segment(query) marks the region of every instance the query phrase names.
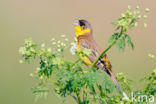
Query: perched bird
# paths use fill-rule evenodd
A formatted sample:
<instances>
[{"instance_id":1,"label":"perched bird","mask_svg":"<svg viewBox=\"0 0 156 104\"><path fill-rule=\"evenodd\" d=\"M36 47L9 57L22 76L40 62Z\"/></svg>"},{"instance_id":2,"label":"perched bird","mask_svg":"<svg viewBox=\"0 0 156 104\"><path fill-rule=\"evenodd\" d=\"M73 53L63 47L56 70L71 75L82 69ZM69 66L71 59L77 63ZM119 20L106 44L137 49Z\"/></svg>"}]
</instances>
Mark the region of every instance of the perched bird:
<instances>
[{"instance_id":1,"label":"perched bird","mask_svg":"<svg viewBox=\"0 0 156 104\"><path fill-rule=\"evenodd\" d=\"M77 41L77 51L80 51L86 49L91 50L91 54L88 56L84 56L84 63L89 66L92 65L92 64L98 57L103 51L97 44L94 39L92 34L93 32L93 30L90 23L88 21L84 20L76 20L74 24L75 25L75 29ZM110 62L106 54L104 54L103 57L100 58L97 62L95 66L99 69L102 70L108 74L111 78L120 91L121 93L121 88L118 82L117 81L115 76L112 70L112 67Z\"/></svg>"}]
</instances>

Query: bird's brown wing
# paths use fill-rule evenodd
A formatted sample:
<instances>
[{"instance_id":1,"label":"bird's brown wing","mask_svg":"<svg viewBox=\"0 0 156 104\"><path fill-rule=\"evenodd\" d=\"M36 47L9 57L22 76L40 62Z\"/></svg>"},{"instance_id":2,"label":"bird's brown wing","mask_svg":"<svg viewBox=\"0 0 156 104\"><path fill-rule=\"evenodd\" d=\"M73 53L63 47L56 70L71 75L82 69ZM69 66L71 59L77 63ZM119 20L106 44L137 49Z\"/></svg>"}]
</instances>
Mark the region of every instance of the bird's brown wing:
<instances>
[{"instance_id":1,"label":"bird's brown wing","mask_svg":"<svg viewBox=\"0 0 156 104\"><path fill-rule=\"evenodd\" d=\"M90 49L91 51L91 55L89 56L88 57L91 62L94 62L100 54L101 53L99 48L95 42L94 44L94 41L89 40L85 39L81 39L80 45L82 50L85 49ZM108 73L106 74L110 74L111 70L111 65L106 54L101 58L100 58L96 64L97 68L105 71L106 72Z\"/></svg>"}]
</instances>

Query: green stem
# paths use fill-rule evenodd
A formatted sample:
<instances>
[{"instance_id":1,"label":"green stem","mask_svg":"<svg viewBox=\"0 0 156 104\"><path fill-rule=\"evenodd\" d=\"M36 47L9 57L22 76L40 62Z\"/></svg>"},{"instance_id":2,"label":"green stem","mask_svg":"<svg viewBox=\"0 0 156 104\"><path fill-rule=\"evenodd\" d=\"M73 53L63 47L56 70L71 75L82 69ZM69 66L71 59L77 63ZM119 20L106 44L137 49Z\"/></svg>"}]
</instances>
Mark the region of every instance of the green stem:
<instances>
[{"instance_id":1,"label":"green stem","mask_svg":"<svg viewBox=\"0 0 156 104\"><path fill-rule=\"evenodd\" d=\"M76 102L79 103L77 97L75 95L71 95Z\"/></svg>"},{"instance_id":2,"label":"green stem","mask_svg":"<svg viewBox=\"0 0 156 104\"><path fill-rule=\"evenodd\" d=\"M80 60L80 59L76 60L71 66L71 68L77 64Z\"/></svg>"},{"instance_id":3,"label":"green stem","mask_svg":"<svg viewBox=\"0 0 156 104\"><path fill-rule=\"evenodd\" d=\"M113 45L117 43L116 42L124 33L123 27L121 27L121 30L118 38L109 45L98 57L94 62L93 61L92 67L94 67L98 60L102 57L103 57L104 54L109 50L110 50Z\"/></svg>"},{"instance_id":4,"label":"green stem","mask_svg":"<svg viewBox=\"0 0 156 104\"><path fill-rule=\"evenodd\" d=\"M104 104L107 104L107 101L105 99L105 94L102 90L101 86L97 83L96 84L96 85L100 92L100 96L103 98Z\"/></svg>"},{"instance_id":5,"label":"green stem","mask_svg":"<svg viewBox=\"0 0 156 104\"><path fill-rule=\"evenodd\" d=\"M76 95L78 100L78 104L81 104L80 94L79 91L76 91Z\"/></svg>"}]
</instances>

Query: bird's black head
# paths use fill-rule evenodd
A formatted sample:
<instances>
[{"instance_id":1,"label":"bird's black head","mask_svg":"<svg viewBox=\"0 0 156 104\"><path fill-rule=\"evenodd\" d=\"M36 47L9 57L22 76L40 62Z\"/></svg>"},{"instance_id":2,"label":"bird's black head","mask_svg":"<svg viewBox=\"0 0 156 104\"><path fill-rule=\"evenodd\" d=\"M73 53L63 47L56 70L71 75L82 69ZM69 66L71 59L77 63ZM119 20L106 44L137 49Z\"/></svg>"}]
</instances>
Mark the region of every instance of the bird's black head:
<instances>
[{"instance_id":1,"label":"bird's black head","mask_svg":"<svg viewBox=\"0 0 156 104\"><path fill-rule=\"evenodd\" d=\"M80 20L75 20L74 25L75 25L76 37L78 37L82 35L91 34L92 34L92 30L91 26L89 22L85 20L79 19Z\"/></svg>"},{"instance_id":2,"label":"bird's black head","mask_svg":"<svg viewBox=\"0 0 156 104\"><path fill-rule=\"evenodd\" d=\"M91 29L91 25L88 21L81 19L79 20L78 21L80 26L84 28L82 29L87 29L87 28Z\"/></svg>"}]
</instances>

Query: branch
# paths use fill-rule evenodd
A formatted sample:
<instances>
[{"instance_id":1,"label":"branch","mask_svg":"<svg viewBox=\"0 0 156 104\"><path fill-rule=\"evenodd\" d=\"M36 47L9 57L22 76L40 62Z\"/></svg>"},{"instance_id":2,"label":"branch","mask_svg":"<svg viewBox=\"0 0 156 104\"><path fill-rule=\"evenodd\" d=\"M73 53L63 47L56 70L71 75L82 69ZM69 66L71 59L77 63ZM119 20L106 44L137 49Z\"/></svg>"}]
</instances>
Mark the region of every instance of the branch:
<instances>
[{"instance_id":1,"label":"branch","mask_svg":"<svg viewBox=\"0 0 156 104\"><path fill-rule=\"evenodd\" d=\"M76 91L77 101L78 99L78 104L81 104L80 94L79 91Z\"/></svg>"},{"instance_id":2,"label":"branch","mask_svg":"<svg viewBox=\"0 0 156 104\"><path fill-rule=\"evenodd\" d=\"M121 30L118 38L109 45L98 57L94 62L93 61L92 67L94 67L98 60L102 57L103 57L104 54L109 50L110 50L113 45L117 43L115 42L123 35L125 31L124 30L122 26L121 29Z\"/></svg>"}]
</instances>

